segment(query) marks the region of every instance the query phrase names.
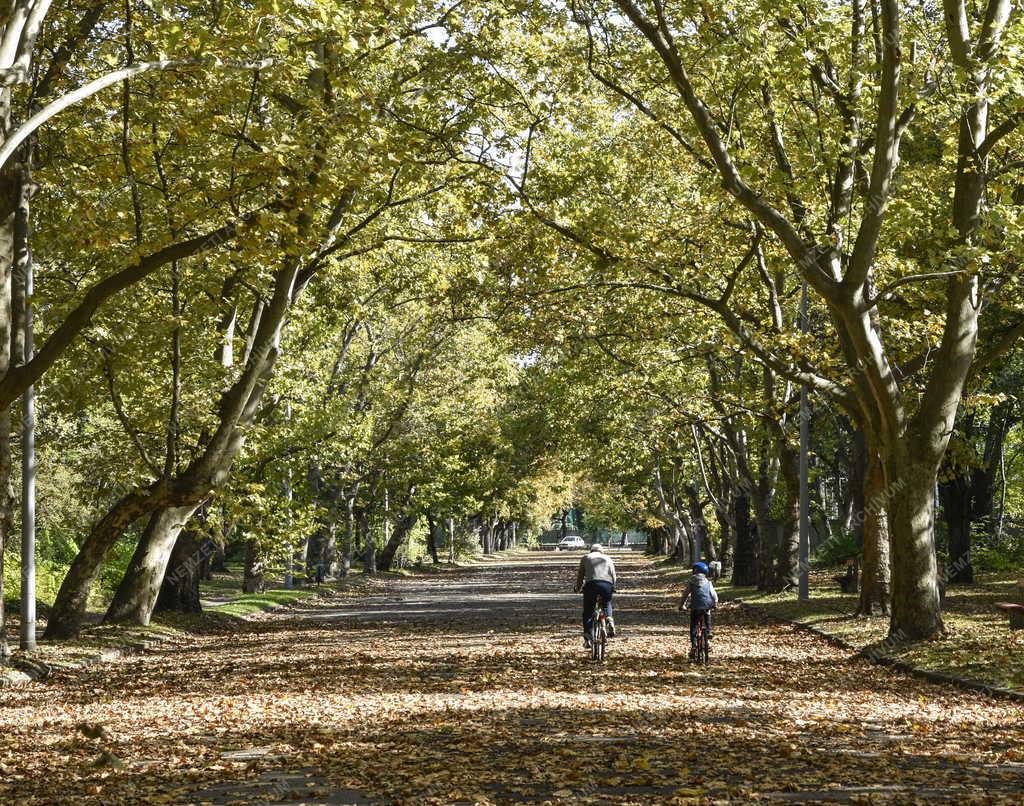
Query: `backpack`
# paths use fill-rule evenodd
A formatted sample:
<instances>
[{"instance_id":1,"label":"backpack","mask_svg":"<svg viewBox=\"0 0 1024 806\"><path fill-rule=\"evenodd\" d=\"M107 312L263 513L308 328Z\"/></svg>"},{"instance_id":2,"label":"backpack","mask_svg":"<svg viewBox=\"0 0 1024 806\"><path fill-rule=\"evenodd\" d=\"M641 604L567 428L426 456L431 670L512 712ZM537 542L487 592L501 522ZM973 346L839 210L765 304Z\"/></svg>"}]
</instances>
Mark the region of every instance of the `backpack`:
<instances>
[{"instance_id":1,"label":"backpack","mask_svg":"<svg viewBox=\"0 0 1024 806\"><path fill-rule=\"evenodd\" d=\"M707 577L703 575L693 575L689 581L689 591L691 606L692 610L707 610L712 608L715 603L711 594L711 584Z\"/></svg>"}]
</instances>

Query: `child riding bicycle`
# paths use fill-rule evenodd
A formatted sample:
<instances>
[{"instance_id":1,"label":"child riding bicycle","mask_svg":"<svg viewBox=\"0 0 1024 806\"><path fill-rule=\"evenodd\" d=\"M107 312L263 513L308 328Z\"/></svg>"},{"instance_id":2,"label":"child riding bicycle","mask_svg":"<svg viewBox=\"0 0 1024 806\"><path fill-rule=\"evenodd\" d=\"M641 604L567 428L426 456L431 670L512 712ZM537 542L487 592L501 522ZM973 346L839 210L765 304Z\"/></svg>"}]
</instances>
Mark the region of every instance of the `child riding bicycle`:
<instances>
[{"instance_id":1,"label":"child riding bicycle","mask_svg":"<svg viewBox=\"0 0 1024 806\"><path fill-rule=\"evenodd\" d=\"M710 640L712 636L711 611L718 603L718 595L708 575L709 571L708 565L703 562L696 562L693 567L693 575L689 578L679 607L680 611L686 610L688 601L690 605L690 622L691 658L696 647L698 623L702 620L706 636Z\"/></svg>"}]
</instances>

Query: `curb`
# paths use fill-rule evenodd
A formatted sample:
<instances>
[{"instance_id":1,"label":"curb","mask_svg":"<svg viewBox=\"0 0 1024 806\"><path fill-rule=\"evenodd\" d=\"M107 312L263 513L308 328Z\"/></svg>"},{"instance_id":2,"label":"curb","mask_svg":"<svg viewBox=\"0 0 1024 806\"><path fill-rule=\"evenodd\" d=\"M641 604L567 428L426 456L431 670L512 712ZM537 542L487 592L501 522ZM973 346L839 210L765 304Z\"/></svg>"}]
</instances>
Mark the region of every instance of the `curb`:
<instances>
[{"instance_id":1,"label":"curb","mask_svg":"<svg viewBox=\"0 0 1024 806\"><path fill-rule=\"evenodd\" d=\"M77 671L131 655L143 653L165 642L169 639L127 641L122 644L102 648L94 654L73 662L49 664L15 655L9 659L10 667L0 670L0 689L15 688L34 682L47 680L54 672Z\"/></svg>"},{"instance_id":2,"label":"curb","mask_svg":"<svg viewBox=\"0 0 1024 806\"><path fill-rule=\"evenodd\" d=\"M890 667L913 676L933 683L952 686L996 698L1024 702L1024 691L996 686L980 681L968 678L963 678L950 674L921 668L900 660L873 651L869 648L861 648L850 642L826 632L815 626L774 615L764 608L749 603L741 599L731 600L742 608L759 613L778 623L787 624L799 630L809 632L835 645L853 652L854 656L880 666Z\"/></svg>"}]
</instances>

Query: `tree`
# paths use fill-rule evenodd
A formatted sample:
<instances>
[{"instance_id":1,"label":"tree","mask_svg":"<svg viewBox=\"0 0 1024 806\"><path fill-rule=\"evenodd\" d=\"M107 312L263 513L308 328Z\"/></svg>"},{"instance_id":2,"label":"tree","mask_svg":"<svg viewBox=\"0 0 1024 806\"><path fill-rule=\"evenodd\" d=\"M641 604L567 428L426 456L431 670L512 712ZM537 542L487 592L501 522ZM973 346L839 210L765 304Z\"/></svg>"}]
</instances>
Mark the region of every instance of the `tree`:
<instances>
[{"instance_id":1,"label":"tree","mask_svg":"<svg viewBox=\"0 0 1024 806\"><path fill-rule=\"evenodd\" d=\"M931 507L932 490L965 385L1024 330L1024 320L1014 308L993 305L983 321L977 301L995 287L1016 287L1013 279L991 255L1011 254L1016 237L1011 204L985 195L988 178L1013 162L1018 116L1009 108L990 128L987 117L1002 108L1007 78L995 65L1017 58L1016 48L1002 48L1012 6L1003 0L992 0L972 30L962 4L947 2L945 47L905 63L907 23L941 41L943 25L926 11L879 2L873 32L864 3L773 8L771 14L716 15L696 7L670 9L624 1L573 5L583 37L565 48L576 55L574 66L546 78L547 105L520 104L530 146L529 179L512 177L528 211L594 262L594 285L643 284L715 312L747 356L841 408L857 423L882 464L893 553L892 635L910 640L941 632ZM785 300L778 280L786 278L789 289L807 282L821 328L805 338L771 315ZM954 99L931 92L930 75L954 75L961 91ZM574 164L540 173L537 168L575 140ZM577 91L589 78L603 90L612 114ZM751 300L744 274L755 267L767 290ZM767 269L741 259L760 236ZM650 147L625 176L623 161L642 141ZM588 134L578 138L565 123L587 115ZM949 144L924 145L935 126L947 130ZM593 171L608 184L581 178L583 165ZM598 154L593 131L599 124L604 137ZM911 327L923 314L930 327ZM621 212L644 209L635 220Z\"/></svg>"}]
</instances>

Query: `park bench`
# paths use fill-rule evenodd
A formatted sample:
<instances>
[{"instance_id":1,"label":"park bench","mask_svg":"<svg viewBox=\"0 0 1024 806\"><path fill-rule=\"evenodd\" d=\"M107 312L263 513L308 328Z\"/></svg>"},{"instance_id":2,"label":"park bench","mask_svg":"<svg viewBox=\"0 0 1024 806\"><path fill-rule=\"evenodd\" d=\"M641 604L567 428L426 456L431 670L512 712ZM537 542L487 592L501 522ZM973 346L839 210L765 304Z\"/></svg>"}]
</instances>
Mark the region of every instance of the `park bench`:
<instances>
[{"instance_id":1,"label":"park bench","mask_svg":"<svg viewBox=\"0 0 1024 806\"><path fill-rule=\"evenodd\" d=\"M1019 579L1016 584L1018 596L1018 602L998 602L994 604L995 608L1009 616L1010 630L1024 629L1024 579Z\"/></svg>"}]
</instances>

